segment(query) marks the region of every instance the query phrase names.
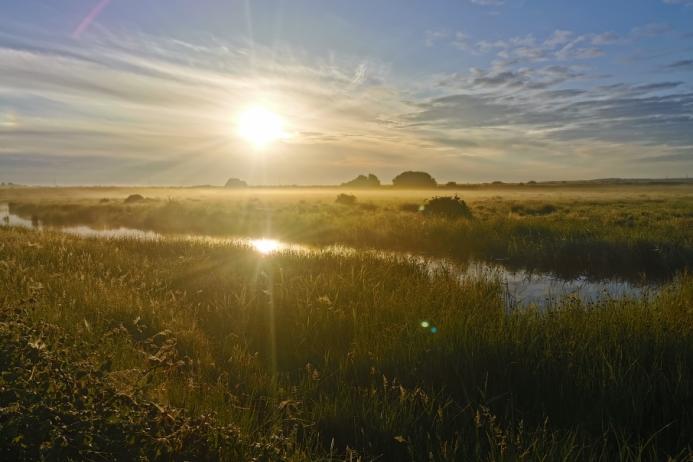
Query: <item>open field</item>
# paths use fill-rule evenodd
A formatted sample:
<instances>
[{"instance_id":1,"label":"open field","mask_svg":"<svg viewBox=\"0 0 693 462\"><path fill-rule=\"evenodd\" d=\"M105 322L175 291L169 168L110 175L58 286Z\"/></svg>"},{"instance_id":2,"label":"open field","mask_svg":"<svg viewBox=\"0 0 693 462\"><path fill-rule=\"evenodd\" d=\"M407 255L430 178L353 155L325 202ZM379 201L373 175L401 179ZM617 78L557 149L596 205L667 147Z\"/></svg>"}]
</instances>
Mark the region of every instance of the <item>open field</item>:
<instances>
[{"instance_id":1,"label":"open field","mask_svg":"<svg viewBox=\"0 0 693 462\"><path fill-rule=\"evenodd\" d=\"M437 217L414 211L428 198L448 191L350 191L358 198L353 206L334 203L342 189L281 190L42 188L0 190L0 202L8 202L14 213L51 225L124 226L173 234L156 241L83 239L58 232L0 228L0 457L99 460L105 453L127 460L139 457L195 460L691 460L693 448L693 280L687 272L693 261L693 189L689 186L614 186L599 188L546 188L457 191L472 210L472 219ZM361 253L261 254L250 247L180 239L181 234L268 237L313 245L342 244L359 248L391 249L454 258L502 259L507 265L548 270L564 276L643 278L664 283L654 297L604 299L592 304L570 296L545 308L506 309L501 281L492 277L462 278L444 271L433 272L422 262ZM125 197L142 193L144 201L124 205Z\"/></svg>"},{"instance_id":2,"label":"open field","mask_svg":"<svg viewBox=\"0 0 693 462\"><path fill-rule=\"evenodd\" d=\"M462 259L470 257L489 260L503 260L509 265L553 272L569 278L582 273L594 278L618 275L632 280L670 277L693 261L693 185L647 186L562 187L507 187L496 189L456 191L469 205L473 215L471 220L451 220L417 213L419 206L435 195L452 195L450 191L346 190L325 188L303 189L253 189L233 190L201 188L197 189L41 188L0 190L0 202L10 202L16 212L52 225L85 224L101 227L121 226L172 233L244 236L269 236L286 241L318 245L339 244L356 247L410 251ZM356 195L356 204L349 206L335 204L335 196L344 192ZM132 193L139 193L149 200L133 204L124 204L123 200Z\"/></svg>"},{"instance_id":3,"label":"open field","mask_svg":"<svg viewBox=\"0 0 693 462\"><path fill-rule=\"evenodd\" d=\"M477 462L693 462L693 0L602 1L500 0L359 1L0 0L0 462Z\"/></svg>"}]
</instances>

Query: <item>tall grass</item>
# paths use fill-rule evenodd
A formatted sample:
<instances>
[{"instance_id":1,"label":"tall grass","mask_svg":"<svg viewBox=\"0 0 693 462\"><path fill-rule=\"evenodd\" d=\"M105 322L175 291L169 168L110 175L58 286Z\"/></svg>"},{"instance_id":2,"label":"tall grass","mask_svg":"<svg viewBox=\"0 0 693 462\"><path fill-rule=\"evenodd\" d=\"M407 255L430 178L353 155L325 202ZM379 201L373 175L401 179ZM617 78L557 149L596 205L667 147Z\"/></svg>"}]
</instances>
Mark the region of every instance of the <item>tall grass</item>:
<instances>
[{"instance_id":1,"label":"tall grass","mask_svg":"<svg viewBox=\"0 0 693 462\"><path fill-rule=\"evenodd\" d=\"M258 255L248 248L171 240L151 242L82 240L57 234L0 229L0 302L3 312L19 306L29 309L27 322L58 325L65 337L80 338L96 359L111 363L108 382L126 394L140 389L146 398L199 416L214 412L220 425L231 423L252 440L277 441L272 457L296 460L473 460L602 460L685 459L693 455L693 279L683 273L654 299L614 299L591 305L570 297L544 311L532 308L506 313L498 280L466 279L460 282L450 273L434 273L415 261L387 260L367 255Z\"/></svg>"},{"instance_id":2,"label":"tall grass","mask_svg":"<svg viewBox=\"0 0 693 462\"><path fill-rule=\"evenodd\" d=\"M597 200L572 194L554 196L551 201L511 197L507 199L490 197L468 202L474 219L443 218L402 209L401 199L390 197L363 203L366 207L346 207L307 195L302 199L288 199L280 195L267 198L261 196L205 201L184 197L167 200L153 199L137 204L125 204L120 201L101 202L76 198L56 203L47 200L21 199L11 204L14 211L27 217L34 216L49 224L59 225L81 223L96 226L125 226L171 233L188 233L245 236L267 235L293 242L321 245L337 243L357 247L413 251L461 258L502 259L512 266L555 272L564 277L572 277L583 274L596 278L616 275L636 281L643 277L667 279L677 272L690 267L693 257L693 242L689 229L693 227L692 202L689 194L683 192L663 200L621 195L607 196Z\"/></svg>"}]
</instances>

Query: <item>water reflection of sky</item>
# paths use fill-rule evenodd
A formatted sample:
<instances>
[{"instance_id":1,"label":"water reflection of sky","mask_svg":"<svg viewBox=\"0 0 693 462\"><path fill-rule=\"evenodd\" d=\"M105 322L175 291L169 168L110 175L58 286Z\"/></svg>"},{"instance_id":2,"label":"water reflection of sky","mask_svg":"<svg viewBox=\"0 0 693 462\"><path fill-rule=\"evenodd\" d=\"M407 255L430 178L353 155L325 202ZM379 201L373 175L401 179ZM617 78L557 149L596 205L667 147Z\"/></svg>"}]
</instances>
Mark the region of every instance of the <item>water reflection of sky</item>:
<instances>
[{"instance_id":1,"label":"water reflection of sky","mask_svg":"<svg viewBox=\"0 0 693 462\"><path fill-rule=\"evenodd\" d=\"M640 297L653 288L642 287L629 282L616 279L597 281L592 281L583 276L573 279L563 279L547 273L539 273L522 270L509 270L501 266L475 262L468 267L466 274L471 275L497 275L503 283L507 303L511 306L531 304L547 305L568 295L574 295L585 301L597 301L604 298Z\"/></svg>"},{"instance_id":2,"label":"water reflection of sky","mask_svg":"<svg viewBox=\"0 0 693 462\"><path fill-rule=\"evenodd\" d=\"M504 297L509 308L530 305L546 306L566 296L572 295L593 303L601 299L627 297L638 298L656 291L653 286L639 286L629 282L616 279L593 281L583 277L568 280L560 278L548 273L535 273L522 270L510 270L498 264L491 264L477 261L462 265L446 259L432 258L405 253L361 250L337 245L328 246L320 249L284 242L269 238L226 238L192 235L174 237L181 239L204 242L219 245L235 245L248 247L263 255L270 255L277 252L310 253L324 252L343 256L367 254L382 258L411 261L425 265L431 275L439 271L455 274L461 279L485 279L492 278L500 281L504 291ZM123 227L106 229L97 229L86 225L43 228L38 221L24 218L10 212L8 204L0 204L0 225L34 229L49 229L86 238L117 239L158 240L166 238L158 232Z\"/></svg>"},{"instance_id":3,"label":"water reflection of sky","mask_svg":"<svg viewBox=\"0 0 693 462\"><path fill-rule=\"evenodd\" d=\"M10 213L9 206L8 204L0 204L0 225L16 227L27 228L33 228L37 227L37 223L35 223L30 219L23 218L15 214Z\"/></svg>"}]
</instances>

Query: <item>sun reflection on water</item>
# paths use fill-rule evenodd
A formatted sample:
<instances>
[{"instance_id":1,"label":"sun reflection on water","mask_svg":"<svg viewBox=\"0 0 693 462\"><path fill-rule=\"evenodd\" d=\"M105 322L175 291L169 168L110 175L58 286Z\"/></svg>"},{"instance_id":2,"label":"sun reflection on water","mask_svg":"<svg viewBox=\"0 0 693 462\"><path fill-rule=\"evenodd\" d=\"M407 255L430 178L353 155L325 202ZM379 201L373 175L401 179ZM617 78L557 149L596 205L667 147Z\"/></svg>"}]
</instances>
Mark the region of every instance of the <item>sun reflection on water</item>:
<instances>
[{"instance_id":1,"label":"sun reflection on water","mask_svg":"<svg viewBox=\"0 0 693 462\"><path fill-rule=\"evenodd\" d=\"M279 241L272 239L254 239L249 241L253 249L262 254L267 255L277 251L281 249L282 245Z\"/></svg>"}]
</instances>

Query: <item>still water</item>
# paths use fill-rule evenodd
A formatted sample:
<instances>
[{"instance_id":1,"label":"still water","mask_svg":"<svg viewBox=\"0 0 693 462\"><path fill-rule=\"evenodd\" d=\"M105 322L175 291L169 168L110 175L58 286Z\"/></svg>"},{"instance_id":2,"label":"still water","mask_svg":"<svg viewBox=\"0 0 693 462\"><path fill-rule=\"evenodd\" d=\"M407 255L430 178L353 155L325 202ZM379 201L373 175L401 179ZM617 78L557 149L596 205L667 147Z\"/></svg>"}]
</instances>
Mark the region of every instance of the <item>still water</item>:
<instances>
[{"instance_id":1,"label":"still water","mask_svg":"<svg viewBox=\"0 0 693 462\"><path fill-rule=\"evenodd\" d=\"M11 213L8 204L0 204L0 226L18 227L39 230L45 229L88 238L115 239L160 240L170 238L198 240L221 245L234 245L250 247L260 254L265 255L280 252L289 252L306 254L324 252L345 255L367 253L385 258L413 261L423 264L432 272L439 271L452 272L462 278L497 278L502 282L507 307L514 307L528 305L548 306L551 302L570 295L578 297L585 301L594 302L605 298L636 297L656 293L656 285L639 285L615 278L596 281L581 277L570 279L563 279L549 273L540 273L521 270L511 270L501 265L476 261L461 263L439 258L432 258L404 253L354 249L341 246L331 246L320 248L288 243L265 237L225 238L192 235L184 236L166 236L156 232L123 227L104 229L97 229L86 225L59 227L45 226L36 219L30 219Z\"/></svg>"}]
</instances>

